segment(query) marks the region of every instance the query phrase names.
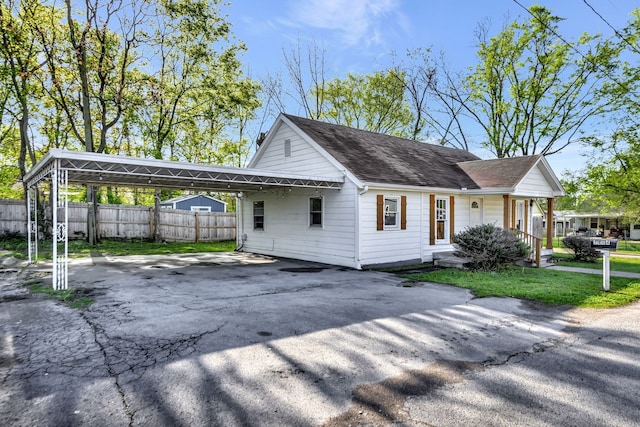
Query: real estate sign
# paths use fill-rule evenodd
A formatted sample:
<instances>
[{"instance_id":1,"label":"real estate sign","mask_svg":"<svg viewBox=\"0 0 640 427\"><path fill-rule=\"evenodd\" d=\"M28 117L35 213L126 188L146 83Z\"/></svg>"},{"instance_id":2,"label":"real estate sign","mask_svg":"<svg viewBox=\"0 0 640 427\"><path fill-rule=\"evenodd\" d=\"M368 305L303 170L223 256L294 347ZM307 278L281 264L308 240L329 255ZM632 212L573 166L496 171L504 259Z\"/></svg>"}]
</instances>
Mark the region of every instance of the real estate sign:
<instances>
[{"instance_id":1,"label":"real estate sign","mask_svg":"<svg viewBox=\"0 0 640 427\"><path fill-rule=\"evenodd\" d=\"M603 250L613 250L615 251L617 249L618 239L591 239L591 247Z\"/></svg>"}]
</instances>

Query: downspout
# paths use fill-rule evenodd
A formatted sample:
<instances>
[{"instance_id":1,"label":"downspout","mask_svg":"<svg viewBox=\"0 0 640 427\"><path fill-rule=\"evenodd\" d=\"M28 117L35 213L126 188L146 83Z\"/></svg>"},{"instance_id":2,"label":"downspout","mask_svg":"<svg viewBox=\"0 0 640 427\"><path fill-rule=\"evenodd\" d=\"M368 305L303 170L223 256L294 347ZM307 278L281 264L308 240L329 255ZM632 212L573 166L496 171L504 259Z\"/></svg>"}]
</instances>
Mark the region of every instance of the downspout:
<instances>
[{"instance_id":1,"label":"downspout","mask_svg":"<svg viewBox=\"0 0 640 427\"><path fill-rule=\"evenodd\" d=\"M369 189L368 185L364 185L361 191L357 192L356 203L356 207L355 230L356 234L355 249L355 257L356 255L355 264L355 268L359 270L361 269L361 244L360 221L360 212L361 196L367 193Z\"/></svg>"},{"instance_id":2,"label":"downspout","mask_svg":"<svg viewBox=\"0 0 640 427\"><path fill-rule=\"evenodd\" d=\"M421 192L420 195L420 237L419 241L420 243L420 254L421 262L425 263L425 256L424 258L425 252L424 219L425 218L424 213L424 202L425 204L424 196L425 196L424 192Z\"/></svg>"}]
</instances>

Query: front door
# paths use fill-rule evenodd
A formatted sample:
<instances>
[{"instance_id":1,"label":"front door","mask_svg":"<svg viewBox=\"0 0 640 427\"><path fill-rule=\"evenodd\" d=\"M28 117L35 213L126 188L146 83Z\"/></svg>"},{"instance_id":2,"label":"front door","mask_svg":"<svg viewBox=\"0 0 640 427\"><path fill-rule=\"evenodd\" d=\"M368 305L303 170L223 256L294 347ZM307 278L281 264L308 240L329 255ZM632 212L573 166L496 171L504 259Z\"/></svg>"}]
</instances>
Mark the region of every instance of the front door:
<instances>
[{"instance_id":1,"label":"front door","mask_svg":"<svg viewBox=\"0 0 640 427\"><path fill-rule=\"evenodd\" d=\"M483 203L482 205L483 200L480 198L472 198L470 201L470 227L474 227L483 223Z\"/></svg>"}]
</instances>

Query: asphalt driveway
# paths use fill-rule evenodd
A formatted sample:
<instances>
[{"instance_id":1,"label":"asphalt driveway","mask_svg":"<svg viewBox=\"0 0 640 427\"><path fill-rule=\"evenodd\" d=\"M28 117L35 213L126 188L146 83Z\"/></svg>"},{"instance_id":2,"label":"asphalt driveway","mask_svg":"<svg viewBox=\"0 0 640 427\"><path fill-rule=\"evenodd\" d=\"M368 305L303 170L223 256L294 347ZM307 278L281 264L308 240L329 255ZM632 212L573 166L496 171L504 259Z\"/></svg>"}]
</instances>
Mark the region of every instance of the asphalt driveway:
<instances>
[{"instance_id":1,"label":"asphalt driveway","mask_svg":"<svg viewBox=\"0 0 640 427\"><path fill-rule=\"evenodd\" d=\"M70 285L81 289L95 301L87 310L72 309L20 288L16 276L39 278L50 284L47 266L30 267L24 271L5 267L0 293L0 424L16 426L47 425L135 426L344 425L559 425L633 425L640 417L640 369L638 365L638 305L607 311L564 310L503 298L475 298L467 290L433 284L405 287L395 275L235 253L213 254L92 258L71 261Z\"/></svg>"}]
</instances>

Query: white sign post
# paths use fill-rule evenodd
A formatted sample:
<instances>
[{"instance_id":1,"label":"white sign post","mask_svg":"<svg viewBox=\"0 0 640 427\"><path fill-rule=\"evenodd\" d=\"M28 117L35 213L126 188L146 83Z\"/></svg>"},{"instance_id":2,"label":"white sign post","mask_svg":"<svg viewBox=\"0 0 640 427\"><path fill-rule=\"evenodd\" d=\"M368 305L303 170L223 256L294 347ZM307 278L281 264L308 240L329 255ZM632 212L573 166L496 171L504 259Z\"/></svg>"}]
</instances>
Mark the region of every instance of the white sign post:
<instances>
[{"instance_id":1,"label":"white sign post","mask_svg":"<svg viewBox=\"0 0 640 427\"><path fill-rule=\"evenodd\" d=\"M603 289L608 292L610 289L610 253L607 249L602 251L603 257Z\"/></svg>"}]
</instances>

